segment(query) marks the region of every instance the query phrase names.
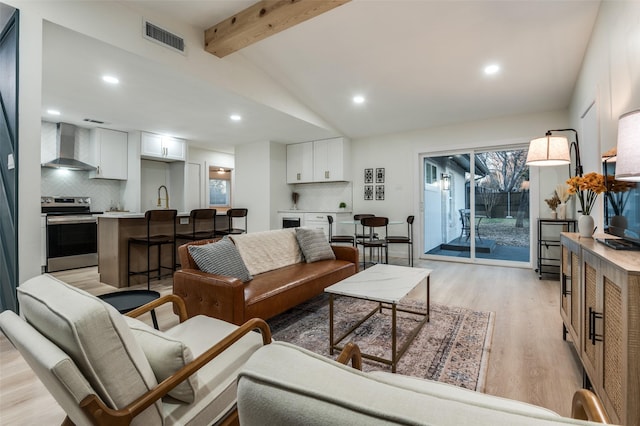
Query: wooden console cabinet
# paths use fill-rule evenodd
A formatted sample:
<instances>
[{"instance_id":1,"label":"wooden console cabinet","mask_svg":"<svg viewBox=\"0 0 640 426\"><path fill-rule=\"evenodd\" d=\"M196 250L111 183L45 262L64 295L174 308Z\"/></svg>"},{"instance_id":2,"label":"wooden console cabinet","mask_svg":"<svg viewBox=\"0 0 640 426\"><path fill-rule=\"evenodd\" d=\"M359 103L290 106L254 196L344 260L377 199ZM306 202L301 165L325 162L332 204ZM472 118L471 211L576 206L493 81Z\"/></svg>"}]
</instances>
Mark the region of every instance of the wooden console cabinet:
<instances>
[{"instance_id":1,"label":"wooden console cabinet","mask_svg":"<svg viewBox=\"0 0 640 426\"><path fill-rule=\"evenodd\" d=\"M574 233L561 233L562 254L561 271L561 315L563 319L565 336L569 335L575 346L586 375L594 390L603 402L610 418L615 424L640 425L640 251L615 251L589 238L580 238Z\"/></svg>"}]
</instances>

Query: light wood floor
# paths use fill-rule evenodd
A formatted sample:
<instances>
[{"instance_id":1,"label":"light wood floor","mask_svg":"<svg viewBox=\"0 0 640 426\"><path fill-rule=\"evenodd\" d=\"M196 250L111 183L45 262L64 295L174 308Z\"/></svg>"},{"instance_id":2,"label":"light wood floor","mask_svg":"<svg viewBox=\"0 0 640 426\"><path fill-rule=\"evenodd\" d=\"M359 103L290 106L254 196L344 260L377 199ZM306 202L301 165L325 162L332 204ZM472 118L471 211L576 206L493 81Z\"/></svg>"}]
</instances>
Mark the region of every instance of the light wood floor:
<instances>
[{"instance_id":1,"label":"light wood floor","mask_svg":"<svg viewBox=\"0 0 640 426\"><path fill-rule=\"evenodd\" d=\"M522 401L545 407L569 417L572 394L581 385L581 372L578 361L569 343L562 341L562 324L559 312L559 282L555 280L540 280L532 270L430 261L416 261L416 267L432 268L431 283L431 298L433 302L495 312L495 325L486 383L486 393ZM0 332L0 425L46 425L61 424L65 414L5 337ZM95 295L113 291L112 287L98 282L97 267L55 273L54 275L66 282L84 289ZM163 293L171 293L171 280L167 279L160 282L154 281L152 288ZM174 321L171 310L159 311L161 326Z\"/></svg>"}]
</instances>

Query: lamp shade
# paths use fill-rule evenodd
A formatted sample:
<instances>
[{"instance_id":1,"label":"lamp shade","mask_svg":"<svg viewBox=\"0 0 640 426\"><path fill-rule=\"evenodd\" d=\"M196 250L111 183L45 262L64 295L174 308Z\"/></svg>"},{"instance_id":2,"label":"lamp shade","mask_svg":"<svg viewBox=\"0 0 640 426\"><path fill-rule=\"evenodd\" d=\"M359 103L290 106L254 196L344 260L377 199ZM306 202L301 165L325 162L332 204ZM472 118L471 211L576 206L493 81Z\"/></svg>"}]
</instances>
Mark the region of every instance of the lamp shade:
<instances>
[{"instance_id":1,"label":"lamp shade","mask_svg":"<svg viewBox=\"0 0 640 426\"><path fill-rule=\"evenodd\" d=\"M568 138L548 135L544 137L535 139L530 142L526 164L530 166L550 166L565 165L570 163L570 153L567 139Z\"/></svg>"},{"instance_id":2,"label":"lamp shade","mask_svg":"<svg viewBox=\"0 0 640 426\"><path fill-rule=\"evenodd\" d=\"M620 180L635 181L640 181L640 110L636 110L622 115L619 120L617 147L616 179Z\"/></svg>"}]
</instances>

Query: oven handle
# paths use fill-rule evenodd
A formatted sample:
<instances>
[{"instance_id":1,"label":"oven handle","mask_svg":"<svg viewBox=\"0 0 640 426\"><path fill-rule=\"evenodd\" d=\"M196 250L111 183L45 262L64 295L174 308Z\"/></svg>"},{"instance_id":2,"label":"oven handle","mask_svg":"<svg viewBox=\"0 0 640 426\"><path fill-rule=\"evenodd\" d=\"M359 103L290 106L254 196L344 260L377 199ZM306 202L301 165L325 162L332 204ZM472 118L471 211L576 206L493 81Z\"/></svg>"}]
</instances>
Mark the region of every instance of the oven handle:
<instances>
[{"instance_id":1,"label":"oven handle","mask_svg":"<svg viewBox=\"0 0 640 426\"><path fill-rule=\"evenodd\" d=\"M74 224L93 223L97 223L97 218L93 217L84 217L80 218L78 217L74 218L56 217L47 217L47 225L57 225Z\"/></svg>"}]
</instances>

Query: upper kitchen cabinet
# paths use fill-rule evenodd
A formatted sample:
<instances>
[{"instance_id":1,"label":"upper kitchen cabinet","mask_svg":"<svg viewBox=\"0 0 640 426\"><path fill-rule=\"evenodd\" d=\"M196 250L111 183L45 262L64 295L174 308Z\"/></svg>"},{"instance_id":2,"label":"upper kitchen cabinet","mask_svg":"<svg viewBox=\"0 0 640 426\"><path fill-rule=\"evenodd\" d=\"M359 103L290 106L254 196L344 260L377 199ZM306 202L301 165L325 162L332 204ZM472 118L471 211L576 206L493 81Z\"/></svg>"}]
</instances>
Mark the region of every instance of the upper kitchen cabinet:
<instances>
[{"instance_id":1,"label":"upper kitchen cabinet","mask_svg":"<svg viewBox=\"0 0 640 426\"><path fill-rule=\"evenodd\" d=\"M141 137L141 157L149 159L168 161L186 161L186 145L185 141L178 139L150 133L142 132Z\"/></svg>"},{"instance_id":2,"label":"upper kitchen cabinet","mask_svg":"<svg viewBox=\"0 0 640 426\"><path fill-rule=\"evenodd\" d=\"M349 141L343 138L334 138L332 139L320 140L314 142L314 159L313 178L314 182L321 182L344 181L349 180L346 164L349 164L350 152L350 145Z\"/></svg>"},{"instance_id":3,"label":"upper kitchen cabinet","mask_svg":"<svg viewBox=\"0 0 640 426\"><path fill-rule=\"evenodd\" d=\"M313 142L307 142L295 144L287 145L287 183L307 183L313 181L313 155L314 153Z\"/></svg>"},{"instance_id":4,"label":"upper kitchen cabinet","mask_svg":"<svg viewBox=\"0 0 640 426\"><path fill-rule=\"evenodd\" d=\"M92 163L96 166L96 170L90 172L90 178L106 179L127 180L128 176L128 134L125 132L101 128L91 129L90 138L90 152Z\"/></svg>"},{"instance_id":5,"label":"upper kitchen cabinet","mask_svg":"<svg viewBox=\"0 0 640 426\"><path fill-rule=\"evenodd\" d=\"M310 142L287 145L287 183L293 184L298 183L348 181L349 177L347 166L350 158L350 145L349 140L342 138L329 139Z\"/></svg>"}]
</instances>

